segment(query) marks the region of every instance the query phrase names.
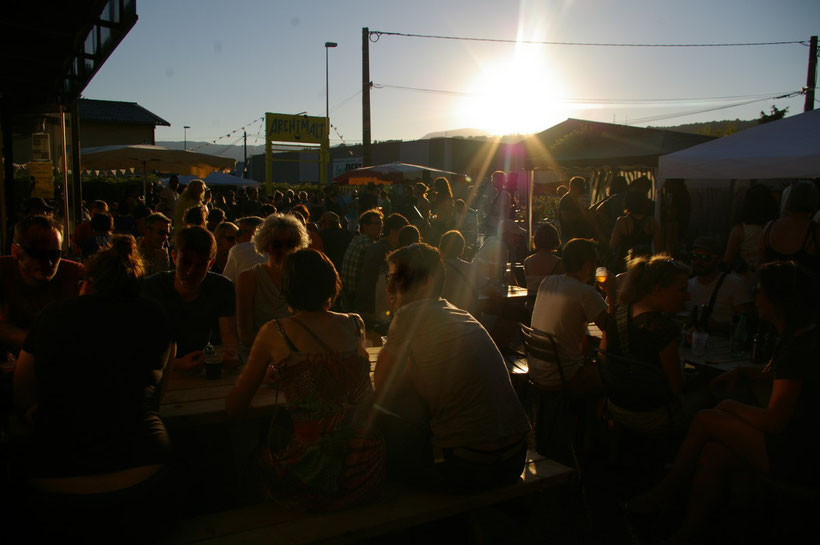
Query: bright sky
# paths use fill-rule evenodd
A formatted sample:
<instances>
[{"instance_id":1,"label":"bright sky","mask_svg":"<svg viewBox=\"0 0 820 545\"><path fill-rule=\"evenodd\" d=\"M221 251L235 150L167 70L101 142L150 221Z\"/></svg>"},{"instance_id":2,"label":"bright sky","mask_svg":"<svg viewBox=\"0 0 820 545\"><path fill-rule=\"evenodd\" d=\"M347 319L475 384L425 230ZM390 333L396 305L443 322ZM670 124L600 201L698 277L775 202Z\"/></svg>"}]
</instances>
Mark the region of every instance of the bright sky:
<instances>
[{"instance_id":1,"label":"bright sky","mask_svg":"<svg viewBox=\"0 0 820 545\"><path fill-rule=\"evenodd\" d=\"M266 112L325 115L325 41L337 42L339 47L329 50L331 124L339 131L331 133L331 144L361 142L361 27L379 31L511 40L672 44L759 42L806 40L820 32L820 2L809 0L468 0L293 0L137 0L138 22L85 90L85 98L135 101L171 123L171 127L157 127L156 140L183 140L185 124L189 142L219 139L220 144L241 143L241 131L226 139L227 133L246 126L250 144L262 144L259 118ZM539 132L569 117L637 125L668 125L722 119L752 119L775 104L793 114L803 111L804 97L760 102L676 118L645 120L653 117L700 110L797 91L806 83L808 47L799 44L755 47L671 48L573 47L383 36L370 44L370 66L373 140L414 139L435 131L475 128L497 134ZM715 97L741 97L729 101Z\"/></svg>"}]
</instances>

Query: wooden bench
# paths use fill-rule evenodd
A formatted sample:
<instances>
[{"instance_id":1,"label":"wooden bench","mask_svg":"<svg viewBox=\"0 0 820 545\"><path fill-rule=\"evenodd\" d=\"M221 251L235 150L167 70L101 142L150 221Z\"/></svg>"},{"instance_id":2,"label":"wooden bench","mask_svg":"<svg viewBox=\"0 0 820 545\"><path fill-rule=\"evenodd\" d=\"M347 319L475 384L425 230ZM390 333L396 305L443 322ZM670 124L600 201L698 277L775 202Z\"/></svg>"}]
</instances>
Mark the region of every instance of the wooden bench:
<instances>
[{"instance_id":1,"label":"wooden bench","mask_svg":"<svg viewBox=\"0 0 820 545\"><path fill-rule=\"evenodd\" d=\"M331 513L310 513L300 508L286 507L272 503L260 504L185 520L176 526L163 542L167 544L260 544L283 543L294 544L321 543L348 543L404 530L426 523L466 513L568 483L573 477L574 470L529 451L527 463L519 481L512 485L473 495L458 495L412 489L396 484L388 484L376 500L365 505Z\"/></svg>"}]
</instances>

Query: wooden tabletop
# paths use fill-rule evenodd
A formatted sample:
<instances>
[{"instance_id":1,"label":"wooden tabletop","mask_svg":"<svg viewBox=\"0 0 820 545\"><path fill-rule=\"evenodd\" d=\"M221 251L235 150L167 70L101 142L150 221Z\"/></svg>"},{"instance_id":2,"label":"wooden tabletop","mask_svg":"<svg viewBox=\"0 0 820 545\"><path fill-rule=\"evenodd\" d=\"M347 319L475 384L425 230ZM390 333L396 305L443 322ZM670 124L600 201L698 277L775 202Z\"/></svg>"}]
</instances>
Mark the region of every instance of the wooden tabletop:
<instances>
[{"instance_id":1,"label":"wooden tabletop","mask_svg":"<svg viewBox=\"0 0 820 545\"><path fill-rule=\"evenodd\" d=\"M228 417L225 408L225 401L240 373L237 369L223 369L222 377L218 379L207 379L203 373L173 373L168 379L167 389L160 405L160 415L165 423L170 427L195 425L227 421ZM277 390L271 385L263 384L252 399L248 412L249 417L261 416L272 414L274 407L277 403ZM371 369L371 378L381 346L367 348Z\"/></svg>"}]
</instances>

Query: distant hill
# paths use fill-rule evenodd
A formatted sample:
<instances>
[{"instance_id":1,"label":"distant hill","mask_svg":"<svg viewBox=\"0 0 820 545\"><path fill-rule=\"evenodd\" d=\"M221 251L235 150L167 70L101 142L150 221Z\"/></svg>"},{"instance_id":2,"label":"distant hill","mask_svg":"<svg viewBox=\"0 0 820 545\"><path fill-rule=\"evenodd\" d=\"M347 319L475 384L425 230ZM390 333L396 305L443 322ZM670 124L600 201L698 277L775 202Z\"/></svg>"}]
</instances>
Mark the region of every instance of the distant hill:
<instances>
[{"instance_id":1,"label":"distant hill","mask_svg":"<svg viewBox=\"0 0 820 545\"><path fill-rule=\"evenodd\" d=\"M187 141L187 150L196 151L202 153L224 157L229 157L241 162L244 160L243 149L243 145L226 145L214 144L207 142ZM155 145L173 149L184 149L184 142L180 141L157 141ZM252 146L248 144L248 157L260 153L264 153L264 145Z\"/></svg>"},{"instance_id":2,"label":"distant hill","mask_svg":"<svg viewBox=\"0 0 820 545\"><path fill-rule=\"evenodd\" d=\"M758 120L736 120L726 120L684 124L672 126L648 126L648 128L654 128L702 135L720 137L724 136L758 125Z\"/></svg>"},{"instance_id":3,"label":"distant hill","mask_svg":"<svg viewBox=\"0 0 820 545\"><path fill-rule=\"evenodd\" d=\"M462 138L485 137L491 136L487 133L479 129L469 128L462 128L464 129L459 129L433 132L429 133L419 139L422 140L436 138L443 138L447 137L452 138Z\"/></svg>"}]
</instances>

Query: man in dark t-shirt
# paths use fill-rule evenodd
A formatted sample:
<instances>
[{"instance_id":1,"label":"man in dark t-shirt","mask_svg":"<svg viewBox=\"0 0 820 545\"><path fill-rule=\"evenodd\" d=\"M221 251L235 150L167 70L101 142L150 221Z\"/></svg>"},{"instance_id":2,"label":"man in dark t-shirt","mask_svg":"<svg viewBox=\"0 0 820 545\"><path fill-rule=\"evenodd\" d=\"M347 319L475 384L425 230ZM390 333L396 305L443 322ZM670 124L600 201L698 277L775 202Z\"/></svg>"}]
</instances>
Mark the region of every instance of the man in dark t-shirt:
<instances>
[{"instance_id":1,"label":"man in dark t-shirt","mask_svg":"<svg viewBox=\"0 0 820 545\"><path fill-rule=\"evenodd\" d=\"M7 351L17 354L24 340L27 332L45 306L53 301L64 299L77 295L79 283L83 275L83 266L75 262L61 259L62 233L61 226L48 216L36 215L24 218L15 226L10 256L0 257L0 360L4 359Z\"/></svg>"},{"instance_id":2,"label":"man in dark t-shirt","mask_svg":"<svg viewBox=\"0 0 820 545\"><path fill-rule=\"evenodd\" d=\"M197 370L203 363L203 349L209 342L216 344L216 332L221 339L223 364L230 367L238 366L235 314L235 292L233 284L229 279L209 271L215 257L216 243L212 234L201 226L191 226L179 230L175 237L175 249L173 253L176 270L159 273L145 279L142 286L143 295L158 302L163 308L171 325L173 338L176 343L176 357L173 367L178 370Z\"/></svg>"},{"instance_id":3,"label":"man in dark t-shirt","mask_svg":"<svg viewBox=\"0 0 820 545\"><path fill-rule=\"evenodd\" d=\"M571 179L569 183L570 191L559 200L558 212L561 232L561 240L565 243L574 238L595 238L595 231L586 209L586 182L583 178L576 176Z\"/></svg>"}]
</instances>

